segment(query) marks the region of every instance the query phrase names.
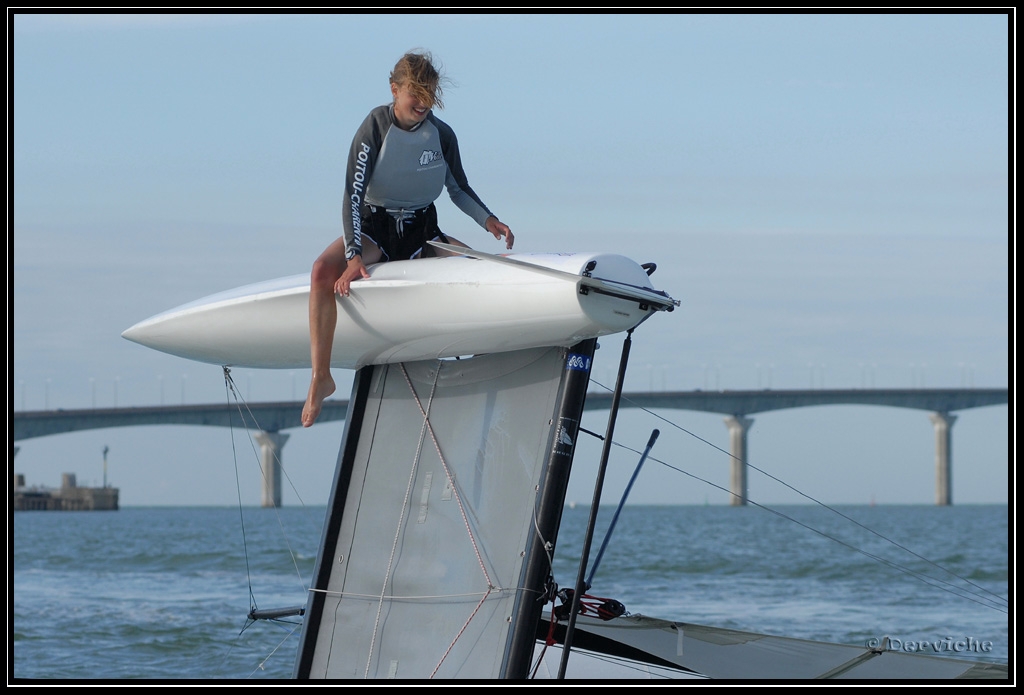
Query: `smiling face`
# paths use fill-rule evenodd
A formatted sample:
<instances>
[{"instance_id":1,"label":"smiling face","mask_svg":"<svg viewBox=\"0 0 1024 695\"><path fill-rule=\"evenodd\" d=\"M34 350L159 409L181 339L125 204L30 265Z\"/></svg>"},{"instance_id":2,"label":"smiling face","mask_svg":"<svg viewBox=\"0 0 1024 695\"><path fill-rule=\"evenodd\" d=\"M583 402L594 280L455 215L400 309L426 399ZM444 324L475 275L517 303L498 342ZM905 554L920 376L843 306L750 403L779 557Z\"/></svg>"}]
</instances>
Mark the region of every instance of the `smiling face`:
<instances>
[{"instance_id":1,"label":"smiling face","mask_svg":"<svg viewBox=\"0 0 1024 695\"><path fill-rule=\"evenodd\" d=\"M429 53L406 53L398 62L388 78L394 101L394 113L398 126L405 130L410 130L425 120L433 108L443 108L441 83L442 78Z\"/></svg>"},{"instance_id":2,"label":"smiling face","mask_svg":"<svg viewBox=\"0 0 1024 695\"><path fill-rule=\"evenodd\" d=\"M429 93L422 89L415 89L407 85L400 86L393 82L391 88L394 100L394 113L398 126L405 130L410 130L423 121L429 113L433 105L433 99L429 99Z\"/></svg>"}]
</instances>

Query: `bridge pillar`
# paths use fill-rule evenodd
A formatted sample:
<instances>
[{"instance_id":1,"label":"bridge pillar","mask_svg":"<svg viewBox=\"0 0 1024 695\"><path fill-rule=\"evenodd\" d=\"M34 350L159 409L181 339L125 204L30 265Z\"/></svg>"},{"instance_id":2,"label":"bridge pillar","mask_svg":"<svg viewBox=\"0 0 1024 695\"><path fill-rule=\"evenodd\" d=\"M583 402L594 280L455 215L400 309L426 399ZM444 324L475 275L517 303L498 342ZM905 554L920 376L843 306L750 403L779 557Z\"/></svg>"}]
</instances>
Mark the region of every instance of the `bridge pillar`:
<instances>
[{"instance_id":1,"label":"bridge pillar","mask_svg":"<svg viewBox=\"0 0 1024 695\"><path fill-rule=\"evenodd\" d=\"M952 506L951 465L952 442L951 431L952 427L958 417L945 412L933 412L928 415L935 427L936 443L936 506Z\"/></svg>"},{"instance_id":2,"label":"bridge pillar","mask_svg":"<svg viewBox=\"0 0 1024 695\"><path fill-rule=\"evenodd\" d=\"M724 418L729 431L731 462L730 489L732 493L731 500L731 506L745 506L747 502L748 485L747 476L747 432L754 422L754 418L747 418L741 415L735 415Z\"/></svg>"},{"instance_id":3,"label":"bridge pillar","mask_svg":"<svg viewBox=\"0 0 1024 695\"><path fill-rule=\"evenodd\" d=\"M253 436L261 446L261 465L263 482L262 487L262 499L261 506L279 508L282 503L280 463L280 452L290 435L277 432L268 432L262 431Z\"/></svg>"}]
</instances>

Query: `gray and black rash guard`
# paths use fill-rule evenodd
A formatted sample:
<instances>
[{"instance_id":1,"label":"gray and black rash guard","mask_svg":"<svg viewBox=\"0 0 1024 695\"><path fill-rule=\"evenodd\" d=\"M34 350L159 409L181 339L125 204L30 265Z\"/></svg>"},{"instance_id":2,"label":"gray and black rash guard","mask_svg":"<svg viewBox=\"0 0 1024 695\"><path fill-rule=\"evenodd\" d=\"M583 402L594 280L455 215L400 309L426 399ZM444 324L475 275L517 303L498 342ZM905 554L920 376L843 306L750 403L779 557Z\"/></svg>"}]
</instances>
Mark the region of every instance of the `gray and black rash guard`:
<instances>
[{"instance_id":1,"label":"gray and black rash guard","mask_svg":"<svg viewBox=\"0 0 1024 695\"><path fill-rule=\"evenodd\" d=\"M405 131L396 124L392 105L383 105L371 111L355 134L349 155L345 187L347 206L343 221L347 258L362 253L361 211L364 203L390 210L417 210L432 204L446 187L454 204L483 227L491 213L469 185L461 160L457 140L452 128L431 113L413 130Z\"/></svg>"}]
</instances>

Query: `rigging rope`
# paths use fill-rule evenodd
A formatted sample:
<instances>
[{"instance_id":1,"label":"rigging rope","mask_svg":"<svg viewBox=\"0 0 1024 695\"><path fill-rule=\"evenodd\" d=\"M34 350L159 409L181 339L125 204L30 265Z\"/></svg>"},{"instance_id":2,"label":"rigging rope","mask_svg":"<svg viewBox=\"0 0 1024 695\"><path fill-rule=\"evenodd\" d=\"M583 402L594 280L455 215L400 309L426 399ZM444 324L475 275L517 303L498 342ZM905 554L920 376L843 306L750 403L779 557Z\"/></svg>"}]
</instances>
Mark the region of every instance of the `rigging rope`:
<instances>
[{"instance_id":1,"label":"rigging rope","mask_svg":"<svg viewBox=\"0 0 1024 695\"><path fill-rule=\"evenodd\" d=\"M742 462L748 467L768 477L819 506L874 535L884 541L964 583L974 587L977 591L957 586L946 580L924 574L863 550L801 522L779 511L758 503L747 497L748 503L808 529L813 532L891 568L914 577L926 584L1000 612L1007 612L1008 603L1007 599L936 563L859 522L838 510L808 495L769 473L748 462ZM622 399L630 402L635 407L734 459L732 454L647 408L633 402L623 394ZM649 458L668 468L735 496L732 491L653 457ZM613 442L617 446L639 454L635 449ZM594 384L608 390L612 389L592 379Z\"/></svg>"},{"instance_id":2,"label":"rigging rope","mask_svg":"<svg viewBox=\"0 0 1024 695\"><path fill-rule=\"evenodd\" d=\"M379 628L380 617L387 594L386 587L391 578L399 540L405 523L406 509L409 503L422 456L423 445L429 435L457 504L466 532L487 587L474 608L450 643L429 677L434 677L454 647L487 599L496 590L480 551L478 542L466 512L461 490L437 439L429 415L443 362L439 360L425 407L410 378L404 363L399 364L403 376L423 419L416 450L411 463L407 486L386 570L381 593L378 597L378 605L364 677L368 677Z\"/></svg>"},{"instance_id":3,"label":"rigging rope","mask_svg":"<svg viewBox=\"0 0 1024 695\"><path fill-rule=\"evenodd\" d=\"M369 653L364 678L368 677L372 662L372 658L388 583L390 579L399 540L403 529L406 511L419 465L427 422L427 413L432 403L437 381L437 373L431 387L430 396L417 444L415 454L411 463L407 486L386 568L369 647ZM403 363L402 368L404 374L405 370Z\"/></svg>"},{"instance_id":4,"label":"rigging rope","mask_svg":"<svg viewBox=\"0 0 1024 695\"><path fill-rule=\"evenodd\" d=\"M247 433L250 429L250 425L259 431L263 431L256 417L252 412L247 403L238 392L229 367L222 367L224 374L226 392L229 392L228 404L231 404L230 394L233 394L237 412ZM241 517L242 509L241 492L238 471L237 453L235 449L235 441L233 420L229 419L229 429L231 433L232 449L233 453L240 520L243 536L243 544L245 552L248 578L248 551L244 541L245 532L244 521ZM284 532L284 528L279 513L277 513L278 524L282 529L282 536L287 546L288 552L298 579L303 588L304 593L308 592L309 586L303 581L301 570L298 565L298 554L292 547L288 534ZM258 452L250 435L249 441L263 481L266 482L266 473L263 469ZM273 450L274 462L290 484L291 480L276 450ZM291 488L299 499L300 506L305 508L305 504L295 485L291 484Z\"/></svg>"},{"instance_id":5,"label":"rigging rope","mask_svg":"<svg viewBox=\"0 0 1024 695\"><path fill-rule=\"evenodd\" d=\"M440 461L452 490L460 511L461 516L479 565L488 586L493 590L494 586L482 557L465 508L461 492L456 479L449 466L441 448L427 414L414 387L403 363L401 366L403 375L418 407L424 418L424 425L429 433ZM435 376L435 384L443 362L439 360Z\"/></svg>"},{"instance_id":6,"label":"rigging rope","mask_svg":"<svg viewBox=\"0 0 1024 695\"><path fill-rule=\"evenodd\" d=\"M297 623L283 618L303 615L305 610L304 606L264 611L259 610L253 588L245 523L242 512L241 487L239 475L238 454L235 445L234 419L230 417L228 421L231 443L238 500L238 508L250 608L244 625L238 635L262 619L281 627L291 626L285 638L268 654L259 663L257 667L261 671L267 662L278 650L302 625L301 621ZM231 407L232 397L241 422L248 434L250 427L249 420L257 430L262 431L255 416L244 399L239 394L229 367L222 365L227 405ZM284 530L280 514L277 512L277 519L294 568L305 595L310 590L303 580L297 559L297 552L292 548L289 536ZM253 453L262 477L266 476L258 453L253 444ZM274 451L275 461L280 471L284 470L276 451Z\"/></svg>"}]
</instances>

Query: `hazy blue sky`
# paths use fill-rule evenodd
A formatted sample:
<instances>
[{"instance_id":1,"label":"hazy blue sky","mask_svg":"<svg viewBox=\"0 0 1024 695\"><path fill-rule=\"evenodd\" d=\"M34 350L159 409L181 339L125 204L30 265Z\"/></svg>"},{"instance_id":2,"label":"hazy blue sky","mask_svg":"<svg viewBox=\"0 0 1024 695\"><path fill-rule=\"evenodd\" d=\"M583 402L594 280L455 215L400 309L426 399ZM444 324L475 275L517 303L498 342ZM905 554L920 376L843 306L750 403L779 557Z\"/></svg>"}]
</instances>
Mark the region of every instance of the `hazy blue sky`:
<instances>
[{"instance_id":1,"label":"hazy blue sky","mask_svg":"<svg viewBox=\"0 0 1024 695\"><path fill-rule=\"evenodd\" d=\"M402 52L419 46L435 52L453 81L439 115L457 130L470 183L517 235L516 251L608 251L659 264L652 281L683 303L673 314L658 314L634 333L627 389L1011 386L1009 132L1011 19L1005 14L910 14L287 15L10 15L9 161L14 168L8 232L11 275L9 389L14 410L221 402L226 398L221 369L154 352L119 337L124 328L161 311L236 286L302 272L341 230L343 167L353 133L370 108L389 100L388 73ZM812 497L829 503L934 503L935 439L925 411L831 405L756 415L749 442L750 461ZM258 462L246 433L212 428L164 426L91 431L22 441L13 466L33 484L59 485L61 472L75 472L81 484L100 484L103 446L110 446L108 475L126 505L259 504ZM663 432L652 456L711 484L649 462L634 487L633 502L727 503L728 438L721 416L679 411L660 413L673 424L624 409L615 432L622 445L642 450L653 427ZM1007 405L962 411L953 429L954 503L1006 502L1011 441ZM292 430L284 450L285 504L325 504L343 424ZM252 401L304 398L309 371L234 370L235 382ZM488 252L502 248L443 196L438 205L443 230ZM581 445L569 497L588 502L599 443ZM638 457L616 449L605 485L606 499L617 501ZM593 376L611 387L624 335L603 339ZM765 504L804 500L753 472L750 497ZM583 426L603 433L606 413L593 412ZM351 372L339 374L339 397L347 397Z\"/></svg>"}]
</instances>

